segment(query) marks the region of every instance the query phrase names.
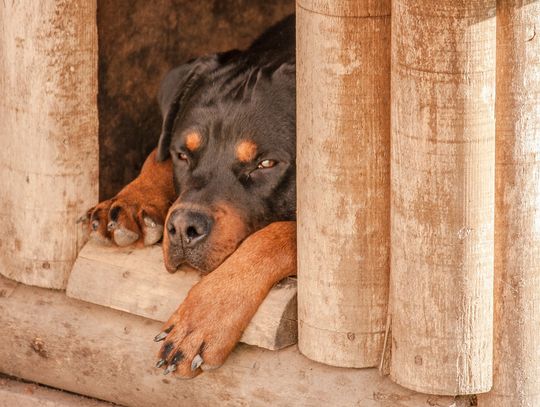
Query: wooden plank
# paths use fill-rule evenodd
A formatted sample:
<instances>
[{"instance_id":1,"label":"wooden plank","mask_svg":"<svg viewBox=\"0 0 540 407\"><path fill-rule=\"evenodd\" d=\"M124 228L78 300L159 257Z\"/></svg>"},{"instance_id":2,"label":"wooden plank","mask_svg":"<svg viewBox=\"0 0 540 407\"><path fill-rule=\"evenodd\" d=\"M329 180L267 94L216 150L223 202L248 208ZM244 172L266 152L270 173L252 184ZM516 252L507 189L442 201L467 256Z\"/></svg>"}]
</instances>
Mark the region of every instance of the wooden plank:
<instances>
[{"instance_id":1,"label":"wooden plank","mask_svg":"<svg viewBox=\"0 0 540 407\"><path fill-rule=\"evenodd\" d=\"M351 406L374 407L463 407L471 405L469 398L428 396L405 389L380 376L376 369L347 369L322 365L301 356L295 346L274 352L246 345L239 345L222 368L209 372L189 381L163 375L161 370L153 368L159 344L153 343L152 338L161 323L133 315L68 298L62 292L19 285L10 297L0 297L0 371L13 376L132 407L155 407L186 405L194 407L219 405L236 406ZM36 337L41 345L36 347Z\"/></svg>"},{"instance_id":2,"label":"wooden plank","mask_svg":"<svg viewBox=\"0 0 540 407\"><path fill-rule=\"evenodd\" d=\"M199 281L201 275L194 271L179 271L174 274L167 273L163 264L162 250L160 246L141 248L122 248L104 245L94 241L89 241L80 253L74 265L67 288L67 296L160 321L165 322L187 295L191 287ZM274 287L258 310L242 337L241 342L273 350L294 344L297 340L296 296L296 280L290 277Z\"/></svg>"},{"instance_id":3,"label":"wooden plank","mask_svg":"<svg viewBox=\"0 0 540 407\"><path fill-rule=\"evenodd\" d=\"M390 0L335 0L331 1L299 0L297 4L297 99L298 149L297 160L299 320L299 348L304 355L320 362L342 367L372 367L379 363L385 331L389 287L390 159Z\"/></svg>"},{"instance_id":4,"label":"wooden plank","mask_svg":"<svg viewBox=\"0 0 540 407\"><path fill-rule=\"evenodd\" d=\"M392 4L392 49L391 270L390 300L392 345L390 375L398 383L413 390L436 394L466 394L489 391L492 384L494 216L495 154L495 0L454 1L410 0L394 0Z\"/></svg>"},{"instance_id":5,"label":"wooden plank","mask_svg":"<svg viewBox=\"0 0 540 407\"><path fill-rule=\"evenodd\" d=\"M15 2L3 2L0 11L0 131L2 146L0 150L0 267L0 274L27 284L60 289L65 288L72 265L85 240L85 229L75 221L98 199L98 166L97 55L96 0L80 1L43 0L35 3Z\"/></svg>"},{"instance_id":6,"label":"wooden plank","mask_svg":"<svg viewBox=\"0 0 540 407\"><path fill-rule=\"evenodd\" d=\"M497 407L502 406L540 406L540 65L540 3L520 0L503 0L497 2L497 30L496 173L495 258L494 368L493 387L489 393L479 396L479 406Z\"/></svg>"},{"instance_id":7,"label":"wooden plank","mask_svg":"<svg viewBox=\"0 0 540 407\"><path fill-rule=\"evenodd\" d=\"M6 378L7 377L0 377L0 407L75 407L114 407L115 404L85 397L38 385L34 383L27 383Z\"/></svg>"}]
</instances>

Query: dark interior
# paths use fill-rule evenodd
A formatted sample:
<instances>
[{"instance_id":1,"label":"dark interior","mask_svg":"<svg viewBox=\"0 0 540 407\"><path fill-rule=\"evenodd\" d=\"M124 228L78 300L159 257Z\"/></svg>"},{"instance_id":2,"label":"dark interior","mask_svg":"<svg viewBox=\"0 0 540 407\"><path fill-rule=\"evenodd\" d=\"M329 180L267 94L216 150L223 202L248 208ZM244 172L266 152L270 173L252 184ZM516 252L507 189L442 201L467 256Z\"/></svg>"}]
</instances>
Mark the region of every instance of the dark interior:
<instances>
[{"instance_id":1,"label":"dark interior","mask_svg":"<svg viewBox=\"0 0 540 407\"><path fill-rule=\"evenodd\" d=\"M286 15L294 12L294 0L153 0L132 0L110 1L98 0L99 66L99 83L100 199L105 199L114 195L136 176L146 156L155 147L160 130L160 116L156 100L156 95L160 80L169 69L194 57L213 52L245 47L263 30Z\"/></svg>"}]
</instances>

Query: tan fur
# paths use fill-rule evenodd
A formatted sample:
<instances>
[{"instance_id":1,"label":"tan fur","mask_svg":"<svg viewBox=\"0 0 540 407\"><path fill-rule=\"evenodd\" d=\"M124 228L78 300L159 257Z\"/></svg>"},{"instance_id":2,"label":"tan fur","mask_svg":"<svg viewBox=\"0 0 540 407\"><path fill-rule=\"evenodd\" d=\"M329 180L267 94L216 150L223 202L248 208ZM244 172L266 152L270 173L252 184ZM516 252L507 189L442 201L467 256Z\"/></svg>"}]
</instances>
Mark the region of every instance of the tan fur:
<instances>
[{"instance_id":1,"label":"tan fur","mask_svg":"<svg viewBox=\"0 0 540 407\"><path fill-rule=\"evenodd\" d=\"M173 212L177 209L192 210L205 213L210 212L214 219L214 226L208 242L209 251L204 254L205 262L204 267L202 271L210 271L214 269L237 248L240 243L248 234L248 229L245 221L235 209L222 201L211 208L182 202L178 200L170 207L169 214ZM164 263L168 271L172 273L176 272L176 265L170 262L170 243L168 234L165 233L162 246L164 257Z\"/></svg>"},{"instance_id":2,"label":"tan fur","mask_svg":"<svg viewBox=\"0 0 540 407\"><path fill-rule=\"evenodd\" d=\"M158 355L169 363L177 352L182 352L184 358L177 363L176 375L186 378L194 377L201 372L201 368L205 370L221 366L236 344L253 316L271 288L282 279L296 273L296 222L276 222L248 237L229 258L224 261L215 271L203 277L199 283L193 287L184 301L163 327L163 331L171 328ZM191 371L191 362L198 353L203 357L204 364L194 372ZM172 350L165 356L164 349L168 344L172 344Z\"/></svg>"},{"instance_id":3,"label":"tan fur","mask_svg":"<svg viewBox=\"0 0 540 407\"><path fill-rule=\"evenodd\" d=\"M159 224L163 224L168 210L175 196L172 174L172 161L157 162L155 158L156 154L155 149L146 160L138 177L124 188L113 198L100 203L89 211L90 221L89 225L91 229L92 217L99 219L99 226L97 231L103 238L112 239L112 233L106 229L110 220L109 215L112 208L117 207L121 208L118 219L118 228L123 228L138 234L139 238L135 243L144 245L145 229L143 214L149 217Z\"/></svg>"},{"instance_id":4,"label":"tan fur","mask_svg":"<svg viewBox=\"0 0 540 407\"><path fill-rule=\"evenodd\" d=\"M187 135L186 138L185 144L186 148L192 152L196 151L201 145L202 140L200 134L196 132L192 132Z\"/></svg>"},{"instance_id":5,"label":"tan fur","mask_svg":"<svg viewBox=\"0 0 540 407\"><path fill-rule=\"evenodd\" d=\"M237 145L236 150L236 156L239 161L244 162L249 162L253 160L256 156L257 152L257 145L253 141L249 140L244 140Z\"/></svg>"},{"instance_id":6,"label":"tan fur","mask_svg":"<svg viewBox=\"0 0 540 407\"><path fill-rule=\"evenodd\" d=\"M243 218L235 209L224 203L219 203L212 208L215 224L211 239L212 252L207 254L209 271L219 265L214 271L206 275L190 291L187 297L165 325L164 329L172 328L163 345L171 344L172 349L166 356L161 349L160 356L170 362L178 352L182 352L183 358L177 361L176 375L185 378L194 377L203 371L221 366L238 341L249 322L273 285L282 279L296 273L296 222L280 222L274 223L246 238L248 232ZM122 208L118 217L118 226L139 234L138 244L143 245L146 226L143 217L144 213L159 224L163 224L175 195L172 177L172 167L171 160L161 163L155 162L155 150L147 159L138 178L128 185L115 197L96 206L89 211L89 216L99 220L97 233L104 238L111 238L111 233L107 229L110 209L117 206ZM256 152L255 143L245 142L241 156L245 159L254 159ZM191 363L198 353L205 362L195 371L191 371ZM166 255L169 247L168 235L164 235L163 246ZM168 262L165 254L165 264L169 271L174 271ZM192 205L191 209L206 210ZM182 205L179 201L174 207Z\"/></svg>"}]
</instances>

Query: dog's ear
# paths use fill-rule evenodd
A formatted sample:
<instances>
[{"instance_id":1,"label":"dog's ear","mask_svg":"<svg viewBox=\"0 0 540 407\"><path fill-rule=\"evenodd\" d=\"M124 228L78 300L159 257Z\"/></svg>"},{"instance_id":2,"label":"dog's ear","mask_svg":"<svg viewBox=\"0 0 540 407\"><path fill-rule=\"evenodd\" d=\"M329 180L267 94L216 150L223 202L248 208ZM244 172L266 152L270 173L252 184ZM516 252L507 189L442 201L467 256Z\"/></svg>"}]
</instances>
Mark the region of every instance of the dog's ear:
<instances>
[{"instance_id":1,"label":"dog's ear","mask_svg":"<svg viewBox=\"0 0 540 407\"><path fill-rule=\"evenodd\" d=\"M190 99L204 80L206 75L216 68L217 64L217 56L209 56L196 59L178 67L170 71L162 80L158 94L158 99L163 119L161 134L159 139L156 157L158 161L165 161L169 156L169 149L176 120L182 116Z\"/></svg>"},{"instance_id":2,"label":"dog's ear","mask_svg":"<svg viewBox=\"0 0 540 407\"><path fill-rule=\"evenodd\" d=\"M296 68L294 63L290 63L286 62L288 63L283 63L280 67L275 70L272 75L272 81L274 85L278 84L286 88L292 89L295 94L296 82Z\"/></svg>"},{"instance_id":3,"label":"dog's ear","mask_svg":"<svg viewBox=\"0 0 540 407\"><path fill-rule=\"evenodd\" d=\"M296 93L295 64L293 63L285 62L276 67L265 67L259 70L256 77L252 82L254 83L254 89L261 90L264 94L273 96L282 93L285 91L294 98Z\"/></svg>"}]
</instances>

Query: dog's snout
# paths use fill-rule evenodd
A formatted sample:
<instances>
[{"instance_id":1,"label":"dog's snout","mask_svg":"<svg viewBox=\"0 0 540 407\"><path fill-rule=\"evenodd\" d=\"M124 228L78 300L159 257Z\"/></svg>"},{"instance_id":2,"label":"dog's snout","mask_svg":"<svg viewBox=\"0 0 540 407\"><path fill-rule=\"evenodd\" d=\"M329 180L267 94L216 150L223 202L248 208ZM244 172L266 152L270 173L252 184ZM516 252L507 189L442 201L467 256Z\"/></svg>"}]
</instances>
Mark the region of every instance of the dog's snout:
<instances>
[{"instance_id":1,"label":"dog's snout","mask_svg":"<svg viewBox=\"0 0 540 407\"><path fill-rule=\"evenodd\" d=\"M170 214L167 226L167 232L172 243L178 243L182 242L183 246L191 249L201 242L210 234L213 222L212 218L207 214L190 210L185 210L179 209Z\"/></svg>"}]
</instances>

